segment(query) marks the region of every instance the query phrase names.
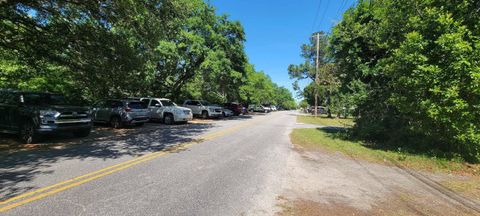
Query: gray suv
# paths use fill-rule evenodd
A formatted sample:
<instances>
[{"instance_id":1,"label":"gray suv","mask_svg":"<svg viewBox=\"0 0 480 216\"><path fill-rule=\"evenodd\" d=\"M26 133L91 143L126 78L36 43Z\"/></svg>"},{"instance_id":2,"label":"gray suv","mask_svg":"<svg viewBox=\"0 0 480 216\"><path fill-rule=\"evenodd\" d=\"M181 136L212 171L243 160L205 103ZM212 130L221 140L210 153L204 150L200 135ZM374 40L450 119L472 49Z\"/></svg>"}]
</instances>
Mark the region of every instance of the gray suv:
<instances>
[{"instance_id":1,"label":"gray suv","mask_svg":"<svg viewBox=\"0 0 480 216\"><path fill-rule=\"evenodd\" d=\"M145 123L149 121L148 114L148 110L145 103L140 101L130 100L117 100L105 100L97 102L93 105L92 110L93 121L99 123L108 123L113 127L117 129L121 128L127 125L132 125L141 126Z\"/></svg>"},{"instance_id":2,"label":"gray suv","mask_svg":"<svg viewBox=\"0 0 480 216\"><path fill-rule=\"evenodd\" d=\"M71 132L78 137L85 137L89 135L92 126L90 114L88 108L70 105L62 95L49 93L26 92L11 90L0 90L0 132L18 134L22 142L28 144L37 142L44 134L55 134L59 132Z\"/></svg>"}]
</instances>

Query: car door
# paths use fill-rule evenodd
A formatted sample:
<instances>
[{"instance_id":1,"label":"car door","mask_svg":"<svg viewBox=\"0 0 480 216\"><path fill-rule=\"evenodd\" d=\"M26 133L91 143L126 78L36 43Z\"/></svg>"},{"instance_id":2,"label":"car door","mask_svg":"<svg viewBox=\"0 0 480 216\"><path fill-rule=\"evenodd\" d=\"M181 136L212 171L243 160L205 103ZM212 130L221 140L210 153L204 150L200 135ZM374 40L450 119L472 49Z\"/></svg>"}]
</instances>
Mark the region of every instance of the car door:
<instances>
[{"instance_id":1,"label":"car door","mask_svg":"<svg viewBox=\"0 0 480 216\"><path fill-rule=\"evenodd\" d=\"M200 102L198 101L191 101L191 106L188 108L192 109L193 114L200 115L202 113L201 106Z\"/></svg>"},{"instance_id":2,"label":"car door","mask_svg":"<svg viewBox=\"0 0 480 216\"><path fill-rule=\"evenodd\" d=\"M155 99L150 100L149 109L152 110L152 118L159 119L163 118L162 117L163 110L164 108L159 100Z\"/></svg>"},{"instance_id":3,"label":"car door","mask_svg":"<svg viewBox=\"0 0 480 216\"><path fill-rule=\"evenodd\" d=\"M147 99L146 98L139 100L144 103L147 107L148 111L148 117L152 119L153 118L157 118L153 116L155 115L154 114L155 110L150 106L150 104L152 100L151 99Z\"/></svg>"},{"instance_id":4,"label":"car door","mask_svg":"<svg viewBox=\"0 0 480 216\"><path fill-rule=\"evenodd\" d=\"M107 114L108 113L106 103L107 105L107 101L98 101L94 106L93 111L93 115L94 121L101 121L103 122L108 121Z\"/></svg>"},{"instance_id":5,"label":"car door","mask_svg":"<svg viewBox=\"0 0 480 216\"><path fill-rule=\"evenodd\" d=\"M8 104L6 103L6 99L8 92L0 91L0 129L1 131L6 130L8 130L9 125L8 118Z\"/></svg>"},{"instance_id":6,"label":"car door","mask_svg":"<svg viewBox=\"0 0 480 216\"><path fill-rule=\"evenodd\" d=\"M20 103L19 102L19 96L17 93L11 92L0 92L0 130L8 131L10 132L14 132L18 131L20 125L19 108Z\"/></svg>"},{"instance_id":7,"label":"car door","mask_svg":"<svg viewBox=\"0 0 480 216\"><path fill-rule=\"evenodd\" d=\"M187 108L191 109L193 114L196 114L195 110L194 112L194 107L192 105L192 101L186 101L183 106Z\"/></svg>"}]
</instances>

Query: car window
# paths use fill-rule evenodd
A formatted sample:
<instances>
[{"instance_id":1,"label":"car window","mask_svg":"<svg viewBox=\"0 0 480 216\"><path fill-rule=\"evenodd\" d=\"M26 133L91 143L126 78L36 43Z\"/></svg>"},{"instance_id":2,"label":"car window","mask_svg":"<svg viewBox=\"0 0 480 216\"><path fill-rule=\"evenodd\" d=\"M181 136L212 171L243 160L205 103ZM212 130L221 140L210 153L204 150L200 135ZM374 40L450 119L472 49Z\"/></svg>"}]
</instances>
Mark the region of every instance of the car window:
<instances>
[{"instance_id":1,"label":"car window","mask_svg":"<svg viewBox=\"0 0 480 216\"><path fill-rule=\"evenodd\" d=\"M146 104L149 104L150 100L151 99L144 99L140 100L140 101Z\"/></svg>"},{"instance_id":2,"label":"car window","mask_svg":"<svg viewBox=\"0 0 480 216\"><path fill-rule=\"evenodd\" d=\"M176 106L176 104L169 100L161 100L161 102L163 105L164 106Z\"/></svg>"},{"instance_id":3,"label":"car window","mask_svg":"<svg viewBox=\"0 0 480 216\"><path fill-rule=\"evenodd\" d=\"M157 100L152 100L150 104L150 106L155 106L160 105L160 102Z\"/></svg>"},{"instance_id":4,"label":"car window","mask_svg":"<svg viewBox=\"0 0 480 216\"><path fill-rule=\"evenodd\" d=\"M187 101L186 105L197 106L199 105L199 102L197 101Z\"/></svg>"},{"instance_id":5,"label":"car window","mask_svg":"<svg viewBox=\"0 0 480 216\"><path fill-rule=\"evenodd\" d=\"M19 96L15 93L11 92L0 92L0 103L8 104L10 105L14 105L18 104L19 100Z\"/></svg>"},{"instance_id":6,"label":"car window","mask_svg":"<svg viewBox=\"0 0 480 216\"><path fill-rule=\"evenodd\" d=\"M143 109L147 108L146 104L142 102L138 101L140 102L130 102L128 103L128 107L134 109Z\"/></svg>"},{"instance_id":7,"label":"car window","mask_svg":"<svg viewBox=\"0 0 480 216\"><path fill-rule=\"evenodd\" d=\"M123 107L123 102L119 101L112 100L108 100L106 106L109 108L118 108Z\"/></svg>"},{"instance_id":8,"label":"car window","mask_svg":"<svg viewBox=\"0 0 480 216\"><path fill-rule=\"evenodd\" d=\"M105 108L105 106L106 102L104 101L100 101L96 102L93 106L93 107L98 108Z\"/></svg>"}]
</instances>

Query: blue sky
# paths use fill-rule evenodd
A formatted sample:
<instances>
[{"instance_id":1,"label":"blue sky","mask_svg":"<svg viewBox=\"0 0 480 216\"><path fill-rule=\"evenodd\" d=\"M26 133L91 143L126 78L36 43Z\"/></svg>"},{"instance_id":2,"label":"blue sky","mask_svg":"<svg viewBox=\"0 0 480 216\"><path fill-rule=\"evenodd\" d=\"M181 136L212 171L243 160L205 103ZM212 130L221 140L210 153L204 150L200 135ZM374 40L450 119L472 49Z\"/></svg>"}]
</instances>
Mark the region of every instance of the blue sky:
<instances>
[{"instance_id":1,"label":"blue sky","mask_svg":"<svg viewBox=\"0 0 480 216\"><path fill-rule=\"evenodd\" d=\"M307 42L312 33L321 30L329 32L332 26L341 19L341 15L345 10L356 2L356 0L210 0L210 4L217 8L217 14L229 14L231 20L237 20L241 22L245 30L247 38L246 46L246 50L250 63L254 64L257 70L261 70L267 73L271 77L273 81L282 86L289 88L293 94L292 84L292 80L289 79L287 69L289 64L297 64L303 61L300 55L300 46Z\"/></svg>"}]
</instances>

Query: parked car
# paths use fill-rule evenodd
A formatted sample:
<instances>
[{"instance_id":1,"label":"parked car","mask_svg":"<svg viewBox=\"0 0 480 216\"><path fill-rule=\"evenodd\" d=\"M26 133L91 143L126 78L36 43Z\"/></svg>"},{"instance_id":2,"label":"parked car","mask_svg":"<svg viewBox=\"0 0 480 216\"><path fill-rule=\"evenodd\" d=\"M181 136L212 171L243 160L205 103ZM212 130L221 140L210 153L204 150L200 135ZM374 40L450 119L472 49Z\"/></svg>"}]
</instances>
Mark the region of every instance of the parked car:
<instances>
[{"instance_id":1,"label":"parked car","mask_svg":"<svg viewBox=\"0 0 480 216\"><path fill-rule=\"evenodd\" d=\"M326 107L321 106L317 106L317 114L327 114L327 110ZM315 106L311 106L309 110L312 115L315 114Z\"/></svg>"},{"instance_id":2,"label":"parked car","mask_svg":"<svg viewBox=\"0 0 480 216\"><path fill-rule=\"evenodd\" d=\"M224 105L224 109L228 109L232 111L233 111L234 115L239 116L237 115L243 114L245 113L244 109L242 105L238 103L225 103Z\"/></svg>"},{"instance_id":3,"label":"parked car","mask_svg":"<svg viewBox=\"0 0 480 216\"><path fill-rule=\"evenodd\" d=\"M193 118L192 110L188 108L178 106L170 100L165 98L143 98L139 99L146 104L149 111L148 116L150 120L154 120L161 121L168 125L173 124L176 122L187 122L192 120Z\"/></svg>"},{"instance_id":4,"label":"parked car","mask_svg":"<svg viewBox=\"0 0 480 216\"><path fill-rule=\"evenodd\" d=\"M272 107L271 109L270 105L262 105L263 108L267 113L272 112Z\"/></svg>"},{"instance_id":5,"label":"parked car","mask_svg":"<svg viewBox=\"0 0 480 216\"><path fill-rule=\"evenodd\" d=\"M223 116L223 108L216 105L210 104L209 102L202 100L186 100L183 105L183 106L191 109L193 114L194 115L198 115L202 117L203 118L215 117L219 117Z\"/></svg>"},{"instance_id":6,"label":"parked car","mask_svg":"<svg viewBox=\"0 0 480 216\"><path fill-rule=\"evenodd\" d=\"M266 107L262 105L250 105L249 107L249 111L254 112L259 112L266 113L271 112L269 111L271 110Z\"/></svg>"},{"instance_id":7,"label":"parked car","mask_svg":"<svg viewBox=\"0 0 480 216\"><path fill-rule=\"evenodd\" d=\"M223 109L223 117L230 117L235 115L233 111L229 109Z\"/></svg>"},{"instance_id":8,"label":"parked car","mask_svg":"<svg viewBox=\"0 0 480 216\"><path fill-rule=\"evenodd\" d=\"M277 111L277 107L273 105L270 106L270 107L272 111Z\"/></svg>"},{"instance_id":9,"label":"parked car","mask_svg":"<svg viewBox=\"0 0 480 216\"><path fill-rule=\"evenodd\" d=\"M99 123L107 123L116 129L121 128L128 125L132 125L141 126L145 123L149 121L148 114L148 110L144 102L133 100L112 99L110 100L103 100L98 102L93 105L92 110L93 121Z\"/></svg>"},{"instance_id":10,"label":"parked car","mask_svg":"<svg viewBox=\"0 0 480 216\"><path fill-rule=\"evenodd\" d=\"M70 105L62 95L49 93L26 92L11 90L0 90L0 132L18 134L22 143L28 144L35 143L39 141L42 135L49 134L55 134L58 132L71 132L78 137L84 137L88 136L92 128L91 119L88 108Z\"/></svg>"}]
</instances>

